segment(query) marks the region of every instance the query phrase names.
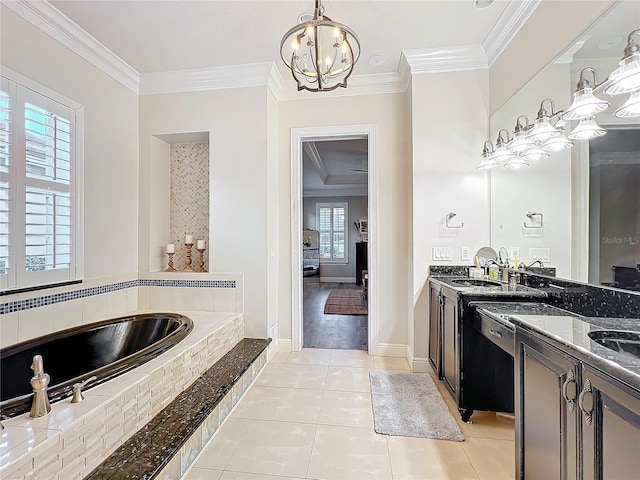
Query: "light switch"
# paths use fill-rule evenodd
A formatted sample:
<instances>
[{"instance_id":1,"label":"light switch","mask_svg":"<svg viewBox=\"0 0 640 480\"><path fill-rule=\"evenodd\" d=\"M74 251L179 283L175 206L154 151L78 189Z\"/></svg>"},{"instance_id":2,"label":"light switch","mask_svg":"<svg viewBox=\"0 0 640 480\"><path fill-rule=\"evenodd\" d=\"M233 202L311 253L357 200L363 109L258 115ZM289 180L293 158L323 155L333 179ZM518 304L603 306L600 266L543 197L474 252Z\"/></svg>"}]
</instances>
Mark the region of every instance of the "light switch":
<instances>
[{"instance_id":1,"label":"light switch","mask_svg":"<svg viewBox=\"0 0 640 480\"><path fill-rule=\"evenodd\" d=\"M530 261L534 261L538 260L544 263L550 263L550 248L530 248L529 251Z\"/></svg>"}]
</instances>

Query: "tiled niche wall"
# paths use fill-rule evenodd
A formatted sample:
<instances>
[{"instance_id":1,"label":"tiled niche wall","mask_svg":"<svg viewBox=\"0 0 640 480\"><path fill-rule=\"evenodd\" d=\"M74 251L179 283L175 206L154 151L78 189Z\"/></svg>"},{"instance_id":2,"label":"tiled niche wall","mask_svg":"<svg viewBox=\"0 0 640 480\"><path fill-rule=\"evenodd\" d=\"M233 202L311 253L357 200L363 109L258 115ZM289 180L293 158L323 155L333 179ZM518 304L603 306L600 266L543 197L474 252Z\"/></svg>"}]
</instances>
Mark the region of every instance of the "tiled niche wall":
<instances>
[{"instance_id":1,"label":"tiled niche wall","mask_svg":"<svg viewBox=\"0 0 640 480\"><path fill-rule=\"evenodd\" d=\"M184 245L185 234L192 234L195 242L200 238L207 242L204 254L205 268L209 271L209 143L200 142L198 143L177 143L171 145L170 154L170 241L176 245L176 252L174 256L174 264L176 269L180 270L185 267L186 249ZM195 244L192 253L192 266L198 265L199 253L195 249Z\"/></svg>"}]
</instances>

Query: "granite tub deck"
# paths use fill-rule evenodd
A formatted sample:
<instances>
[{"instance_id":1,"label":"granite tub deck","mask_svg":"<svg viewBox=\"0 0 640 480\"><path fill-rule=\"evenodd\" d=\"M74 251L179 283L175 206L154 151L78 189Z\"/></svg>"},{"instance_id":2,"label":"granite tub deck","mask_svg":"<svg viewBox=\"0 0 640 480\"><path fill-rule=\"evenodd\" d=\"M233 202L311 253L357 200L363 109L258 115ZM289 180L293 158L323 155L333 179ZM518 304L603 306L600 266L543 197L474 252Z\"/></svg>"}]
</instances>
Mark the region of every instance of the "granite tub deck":
<instances>
[{"instance_id":1,"label":"granite tub deck","mask_svg":"<svg viewBox=\"0 0 640 480\"><path fill-rule=\"evenodd\" d=\"M0 434L0 479L23 480L34 478L52 480L66 480L81 479L92 471L136 432L144 426L244 337L244 316L240 312L198 312L180 311L194 321L194 330L178 344L151 361L85 392L85 400L73 405L67 399L53 404L51 414L33 420L26 414L3 421L5 428Z\"/></svg>"},{"instance_id":2,"label":"granite tub deck","mask_svg":"<svg viewBox=\"0 0 640 480\"><path fill-rule=\"evenodd\" d=\"M271 339L247 339L242 340L176 398L147 424L84 479L89 480L127 479L148 480L156 478L179 479L184 474L262 368L266 363L266 349Z\"/></svg>"}]
</instances>

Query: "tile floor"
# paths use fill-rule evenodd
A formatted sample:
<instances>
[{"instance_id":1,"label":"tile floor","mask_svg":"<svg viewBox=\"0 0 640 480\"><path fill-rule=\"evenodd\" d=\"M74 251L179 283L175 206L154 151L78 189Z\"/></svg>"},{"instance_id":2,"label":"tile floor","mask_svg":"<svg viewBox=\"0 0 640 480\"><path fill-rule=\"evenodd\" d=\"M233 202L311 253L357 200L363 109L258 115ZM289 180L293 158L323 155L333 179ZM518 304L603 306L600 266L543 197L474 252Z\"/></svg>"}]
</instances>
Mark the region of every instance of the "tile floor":
<instances>
[{"instance_id":1,"label":"tile floor","mask_svg":"<svg viewBox=\"0 0 640 480\"><path fill-rule=\"evenodd\" d=\"M184 480L255 479L325 479L329 480L410 479L492 479L512 479L514 475L514 424L512 416L482 412L473 415L473 424L461 423L453 402L441 383L436 382L465 435L464 442L378 435L374 432L368 374L370 370L410 371L405 359L368 356L365 351L306 349L301 352L279 353L265 368L202 453Z\"/></svg>"}]
</instances>

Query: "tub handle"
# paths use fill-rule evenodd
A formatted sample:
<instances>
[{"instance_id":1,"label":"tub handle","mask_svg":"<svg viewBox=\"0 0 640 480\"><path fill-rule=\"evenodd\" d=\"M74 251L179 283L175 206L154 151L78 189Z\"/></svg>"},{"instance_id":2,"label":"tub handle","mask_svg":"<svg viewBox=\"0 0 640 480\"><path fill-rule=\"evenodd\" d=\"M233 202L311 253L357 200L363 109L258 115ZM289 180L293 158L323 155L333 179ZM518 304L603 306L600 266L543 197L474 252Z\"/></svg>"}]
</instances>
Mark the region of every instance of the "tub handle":
<instances>
[{"instance_id":1,"label":"tub handle","mask_svg":"<svg viewBox=\"0 0 640 480\"><path fill-rule=\"evenodd\" d=\"M95 375L86 379L81 382L73 384L73 395L71 403L78 403L85 399L82 393L82 388L89 382L98 378Z\"/></svg>"}]
</instances>

